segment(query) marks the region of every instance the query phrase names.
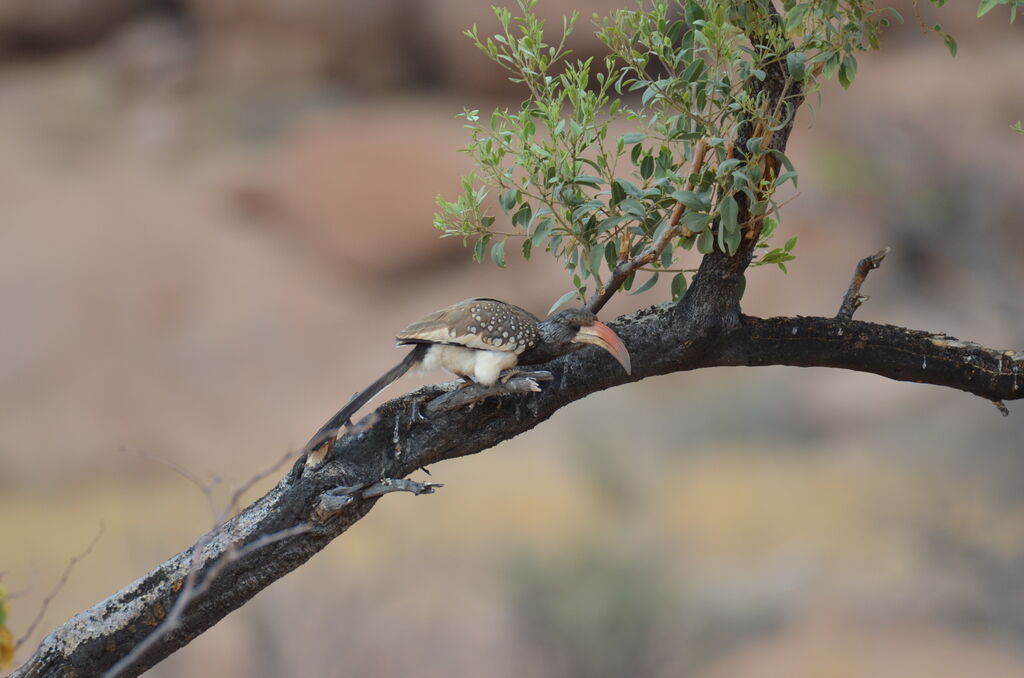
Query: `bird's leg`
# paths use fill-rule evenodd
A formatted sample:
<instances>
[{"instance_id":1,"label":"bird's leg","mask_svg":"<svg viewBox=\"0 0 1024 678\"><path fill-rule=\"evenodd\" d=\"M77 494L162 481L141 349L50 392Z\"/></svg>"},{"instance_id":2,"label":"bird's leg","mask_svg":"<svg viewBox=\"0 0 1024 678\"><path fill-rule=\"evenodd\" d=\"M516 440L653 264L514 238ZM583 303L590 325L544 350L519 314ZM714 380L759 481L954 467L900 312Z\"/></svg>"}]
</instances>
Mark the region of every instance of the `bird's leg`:
<instances>
[{"instance_id":1,"label":"bird's leg","mask_svg":"<svg viewBox=\"0 0 1024 678\"><path fill-rule=\"evenodd\" d=\"M477 384L447 392L430 401L425 408L428 415L474 405L479 402L492 397L517 393L527 393L541 391L537 381L545 381L553 378L550 372L542 371L529 372L520 370L516 374L511 374L507 380L500 380L493 385Z\"/></svg>"},{"instance_id":2,"label":"bird's leg","mask_svg":"<svg viewBox=\"0 0 1024 678\"><path fill-rule=\"evenodd\" d=\"M507 384L509 380L523 372L518 366L514 366L504 371L499 377L499 381L503 384Z\"/></svg>"}]
</instances>

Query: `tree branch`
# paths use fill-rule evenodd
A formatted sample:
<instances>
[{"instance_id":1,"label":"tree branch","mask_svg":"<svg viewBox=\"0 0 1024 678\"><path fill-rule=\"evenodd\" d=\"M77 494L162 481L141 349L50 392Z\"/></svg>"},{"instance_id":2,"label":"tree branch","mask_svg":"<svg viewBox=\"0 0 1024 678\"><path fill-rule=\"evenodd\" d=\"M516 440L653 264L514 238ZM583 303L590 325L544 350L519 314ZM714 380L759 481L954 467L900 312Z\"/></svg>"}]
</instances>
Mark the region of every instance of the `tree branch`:
<instances>
[{"instance_id":1,"label":"tree branch","mask_svg":"<svg viewBox=\"0 0 1024 678\"><path fill-rule=\"evenodd\" d=\"M384 404L376 413L376 424L338 439L324 465L288 474L277 486L219 529L117 593L54 630L14 675L20 678L74 674L82 678L100 675L145 640L173 607L190 571L209 585L193 592L174 629L162 636L121 675L137 675L181 647L282 576L299 566L369 511L381 495L355 492L324 515L321 498L340 487L371 487L384 478L401 479L423 466L482 451L535 427L566 405L603 389L657 375L722 365L781 365L836 367L873 373L893 379L948 386L996 401L1024 398L1024 352L995 350L943 335L866 322L817 317L769 318L742 317L733 331L710 338L697 336L711 327L699 324L700 315L687 312L683 303L658 305L620 318L612 324L635 358L632 377L597 349L587 348L545 365L554 378L539 391L486 400L472 408L448 411L423 420L407 416L413 403L437 397L448 389L430 386Z\"/></svg>"},{"instance_id":2,"label":"tree branch","mask_svg":"<svg viewBox=\"0 0 1024 678\"><path fill-rule=\"evenodd\" d=\"M896 380L945 386L977 395L990 400L1012 400L1024 397L1024 352L994 349L943 334L912 330L896 326L833 318L807 317L767 319L744 317L740 328L723 347L719 357L722 365L786 365L804 367L832 367L872 373Z\"/></svg>"},{"instance_id":3,"label":"tree branch","mask_svg":"<svg viewBox=\"0 0 1024 678\"><path fill-rule=\"evenodd\" d=\"M593 294L586 304L586 308L596 314L605 306L631 274L658 259L669 242L683 234L683 228L679 224L686 207L681 203L676 203L670 216L668 226L661 236L639 254L632 258L619 261L608 281ZM695 146L692 166L690 170L691 177L700 174L708 147L706 139L700 139ZM692 180L687 182L686 190L692 191L694 187Z\"/></svg>"}]
</instances>

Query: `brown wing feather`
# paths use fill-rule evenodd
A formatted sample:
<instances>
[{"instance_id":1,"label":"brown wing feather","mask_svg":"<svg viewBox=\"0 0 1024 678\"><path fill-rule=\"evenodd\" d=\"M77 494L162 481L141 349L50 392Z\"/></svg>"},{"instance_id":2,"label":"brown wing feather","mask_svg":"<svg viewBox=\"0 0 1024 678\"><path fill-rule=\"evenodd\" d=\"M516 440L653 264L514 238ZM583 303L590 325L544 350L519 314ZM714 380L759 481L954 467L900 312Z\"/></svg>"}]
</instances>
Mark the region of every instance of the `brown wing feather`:
<instances>
[{"instance_id":1,"label":"brown wing feather","mask_svg":"<svg viewBox=\"0 0 1024 678\"><path fill-rule=\"evenodd\" d=\"M493 299L476 298L468 299L433 313L403 329L397 336L398 343L437 343L458 345L481 350L495 350L521 353L536 345L539 339L538 319L522 308Z\"/></svg>"}]
</instances>

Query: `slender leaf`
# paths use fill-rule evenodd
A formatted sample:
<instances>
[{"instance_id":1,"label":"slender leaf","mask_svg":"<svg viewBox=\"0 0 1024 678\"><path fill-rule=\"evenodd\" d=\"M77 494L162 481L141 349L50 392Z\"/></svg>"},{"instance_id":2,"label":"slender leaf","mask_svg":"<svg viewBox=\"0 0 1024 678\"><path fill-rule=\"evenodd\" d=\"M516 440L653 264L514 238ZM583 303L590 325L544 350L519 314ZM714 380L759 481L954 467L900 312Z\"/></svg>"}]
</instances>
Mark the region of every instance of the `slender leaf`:
<instances>
[{"instance_id":1,"label":"slender leaf","mask_svg":"<svg viewBox=\"0 0 1024 678\"><path fill-rule=\"evenodd\" d=\"M734 196L731 194L722 199L720 206L721 228L727 233L732 233L737 231L737 221L739 208Z\"/></svg>"},{"instance_id":2,"label":"slender leaf","mask_svg":"<svg viewBox=\"0 0 1024 678\"><path fill-rule=\"evenodd\" d=\"M504 249L506 241L507 240L503 239L494 244L491 250L491 258L498 267L503 268L506 266Z\"/></svg>"},{"instance_id":3,"label":"slender leaf","mask_svg":"<svg viewBox=\"0 0 1024 678\"><path fill-rule=\"evenodd\" d=\"M596 280L600 280L601 265L604 259L605 253L605 247L599 244L591 247L588 257L589 270Z\"/></svg>"},{"instance_id":4,"label":"slender leaf","mask_svg":"<svg viewBox=\"0 0 1024 678\"><path fill-rule=\"evenodd\" d=\"M552 306L548 312L548 316L561 306L574 297L578 294L577 290L571 290L561 296Z\"/></svg>"},{"instance_id":5,"label":"slender leaf","mask_svg":"<svg viewBox=\"0 0 1024 678\"><path fill-rule=\"evenodd\" d=\"M977 16L982 17L998 5L1001 4L999 0L981 0L978 7Z\"/></svg>"},{"instance_id":6,"label":"slender leaf","mask_svg":"<svg viewBox=\"0 0 1024 678\"><path fill-rule=\"evenodd\" d=\"M635 290L631 291L629 295L635 295L640 294L650 289L658 282L659 275L656 271L645 283Z\"/></svg>"},{"instance_id":7,"label":"slender leaf","mask_svg":"<svg viewBox=\"0 0 1024 678\"><path fill-rule=\"evenodd\" d=\"M687 289L687 282L685 276L682 272L678 272L673 278L671 282L672 301L677 302L683 298Z\"/></svg>"},{"instance_id":8,"label":"slender leaf","mask_svg":"<svg viewBox=\"0 0 1024 678\"><path fill-rule=\"evenodd\" d=\"M531 237L531 239L533 246L538 246L551 234L553 227L553 221L549 218L544 218L537 224Z\"/></svg>"}]
</instances>

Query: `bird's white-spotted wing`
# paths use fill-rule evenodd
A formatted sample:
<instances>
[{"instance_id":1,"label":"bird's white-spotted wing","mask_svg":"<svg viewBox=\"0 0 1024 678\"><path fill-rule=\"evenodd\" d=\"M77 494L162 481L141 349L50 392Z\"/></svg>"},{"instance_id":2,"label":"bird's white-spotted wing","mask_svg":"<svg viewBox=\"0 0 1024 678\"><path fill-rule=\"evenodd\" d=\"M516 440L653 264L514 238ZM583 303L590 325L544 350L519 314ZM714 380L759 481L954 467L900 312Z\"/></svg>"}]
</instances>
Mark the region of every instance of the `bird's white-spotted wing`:
<instances>
[{"instance_id":1,"label":"bird's white-spotted wing","mask_svg":"<svg viewBox=\"0 0 1024 678\"><path fill-rule=\"evenodd\" d=\"M535 346L539 340L538 319L527 311L514 305L496 300L479 298L466 300L431 314L407 327L396 336L399 343L426 343L449 344L484 350L504 351L519 354Z\"/></svg>"}]
</instances>

